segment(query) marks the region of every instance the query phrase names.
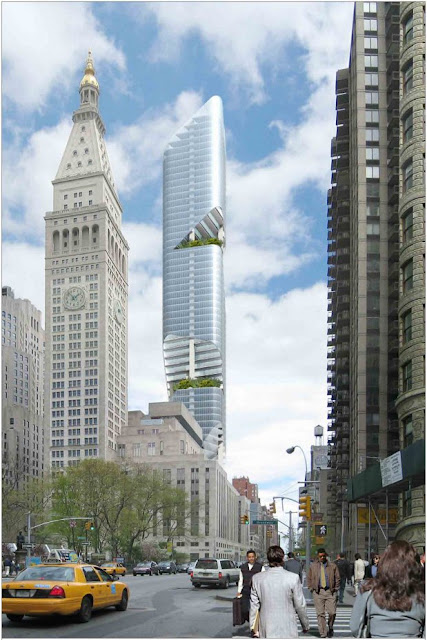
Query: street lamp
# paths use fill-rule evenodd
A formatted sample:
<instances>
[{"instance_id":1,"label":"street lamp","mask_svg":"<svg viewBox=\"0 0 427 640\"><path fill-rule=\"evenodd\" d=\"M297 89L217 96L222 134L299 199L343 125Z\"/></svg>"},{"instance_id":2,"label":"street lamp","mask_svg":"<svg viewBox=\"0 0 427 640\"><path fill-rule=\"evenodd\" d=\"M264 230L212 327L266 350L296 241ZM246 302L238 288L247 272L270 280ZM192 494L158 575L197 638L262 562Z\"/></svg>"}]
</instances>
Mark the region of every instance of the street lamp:
<instances>
[{"instance_id":1,"label":"street lamp","mask_svg":"<svg viewBox=\"0 0 427 640\"><path fill-rule=\"evenodd\" d=\"M311 532L310 521L308 517L306 520L306 564L305 568L306 572L306 575L308 575L309 565L310 567L311 549ZM305 465L305 480L307 480L308 472L308 468L306 456L304 451L300 445L294 445L286 450L287 454L292 454L296 448L300 449L304 457Z\"/></svg>"}]
</instances>

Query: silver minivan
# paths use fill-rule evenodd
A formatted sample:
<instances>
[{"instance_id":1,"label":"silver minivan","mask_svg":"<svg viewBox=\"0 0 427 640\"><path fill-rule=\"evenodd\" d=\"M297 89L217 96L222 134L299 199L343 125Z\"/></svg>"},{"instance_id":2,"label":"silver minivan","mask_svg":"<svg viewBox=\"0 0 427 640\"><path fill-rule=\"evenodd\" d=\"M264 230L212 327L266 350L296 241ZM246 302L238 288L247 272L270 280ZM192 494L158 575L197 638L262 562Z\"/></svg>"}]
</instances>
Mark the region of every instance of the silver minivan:
<instances>
[{"instance_id":1,"label":"silver minivan","mask_svg":"<svg viewBox=\"0 0 427 640\"><path fill-rule=\"evenodd\" d=\"M202 585L218 585L228 589L229 583L234 583L238 584L240 572L239 568L235 564L232 560L225 559L201 558L196 561L194 569L190 574L192 585L198 589Z\"/></svg>"}]
</instances>

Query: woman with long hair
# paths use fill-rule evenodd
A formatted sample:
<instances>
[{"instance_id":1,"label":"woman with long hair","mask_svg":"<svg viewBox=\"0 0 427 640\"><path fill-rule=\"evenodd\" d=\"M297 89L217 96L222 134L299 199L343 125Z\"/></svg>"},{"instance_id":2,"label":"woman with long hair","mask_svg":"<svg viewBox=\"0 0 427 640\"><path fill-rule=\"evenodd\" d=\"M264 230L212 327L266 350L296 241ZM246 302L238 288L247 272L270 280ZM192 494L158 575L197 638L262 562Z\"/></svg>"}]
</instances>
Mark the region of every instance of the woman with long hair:
<instances>
[{"instance_id":1,"label":"woman with long hair","mask_svg":"<svg viewBox=\"0 0 427 640\"><path fill-rule=\"evenodd\" d=\"M368 580L362 585L355 601L350 622L352 636L357 637L361 623L365 616L365 610L369 626L370 637L385 638L400 638L421 637L423 633L425 620L425 602L424 583L421 567L416 558L416 552L413 546L402 540L391 542L378 562L378 569L375 577Z\"/></svg>"}]
</instances>

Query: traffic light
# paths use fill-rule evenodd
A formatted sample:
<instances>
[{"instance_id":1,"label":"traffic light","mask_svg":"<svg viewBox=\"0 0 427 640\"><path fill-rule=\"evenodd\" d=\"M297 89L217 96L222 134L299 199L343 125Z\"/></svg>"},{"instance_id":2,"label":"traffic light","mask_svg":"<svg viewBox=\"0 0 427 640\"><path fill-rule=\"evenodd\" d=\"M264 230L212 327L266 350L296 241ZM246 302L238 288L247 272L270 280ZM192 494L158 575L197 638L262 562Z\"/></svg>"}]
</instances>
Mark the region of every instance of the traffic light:
<instances>
[{"instance_id":1,"label":"traffic light","mask_svg":"<svg viewBox=\"0 0 427 640\"><path fill-rule=\"evenodd\" d=\"M276 512L276 508L274 500L270 505L269 508L271 514L275 514Z\"/></svg>"},{"instance_id":2,"label":"traffic light","mask_svg":"<svg viewBox=\"0 0 427 640\"><path fill-rule=\"evenodd\" d=\"M90 531L88 530L92 531L95 530L95 525L94 521L86 521L85 524L85 530Z\"/></svg>"},{"instance_id":3,"label":"traffic light","mask_svg":"<svg viewBox=\"0 0 427 640\"><path fill-rule=\"evenodd\" d=\"M245 518L245 524L247 524L248 526L249 522L249 517L246 513Z\"/></svg>"},{"instance_id":4,"label":"traffic light","mask_svg":"<svg viewBox=\"0 0 427 640\"><path fill-rule=\"evenodd\" d=\"M269 528L266 533L267 537L270 538L272 537L272 530Z\"/></svg>"},{"instance_id":5,"label":"traffic light","mask_svg":"<svg viewBox=\"0 0 427 640\"><path fill-rule=\"evenodd\" d=\"M310 520L311 518L311 497L309 496L300 496L299 501L299 516L305 518L306 520Z\"/></svg>"},{"instance_id":6,"label":"traffic light","mask_svg":"<svg viewBox=\"0 0 427 640\"><path fill-rule=\"evenodd\" d=\"M245 515L241 515L240 518L240 523L242 524L246 524L246 517Z\"/></svg>"}]
</instances>

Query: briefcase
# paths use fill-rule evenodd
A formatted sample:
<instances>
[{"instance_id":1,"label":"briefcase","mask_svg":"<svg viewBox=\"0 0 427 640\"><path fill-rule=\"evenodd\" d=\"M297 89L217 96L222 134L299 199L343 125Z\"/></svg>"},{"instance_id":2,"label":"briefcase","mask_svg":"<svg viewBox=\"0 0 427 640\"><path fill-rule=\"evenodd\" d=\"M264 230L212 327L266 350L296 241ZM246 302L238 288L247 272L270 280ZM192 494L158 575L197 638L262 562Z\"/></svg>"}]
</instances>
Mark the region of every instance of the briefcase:
<instances>
[{"instance_id":1,"label":"briefcase","mask_svg":"<svg viewBox=\"0 0 427 640\"><path fill-rule=\"evenodd\" d=\"M234 597L232 603L233 601L233 626L239 625L243 625L245 621L245 618L242 609L242 598L240 598Z\"/></svg>"}]
</instances>

